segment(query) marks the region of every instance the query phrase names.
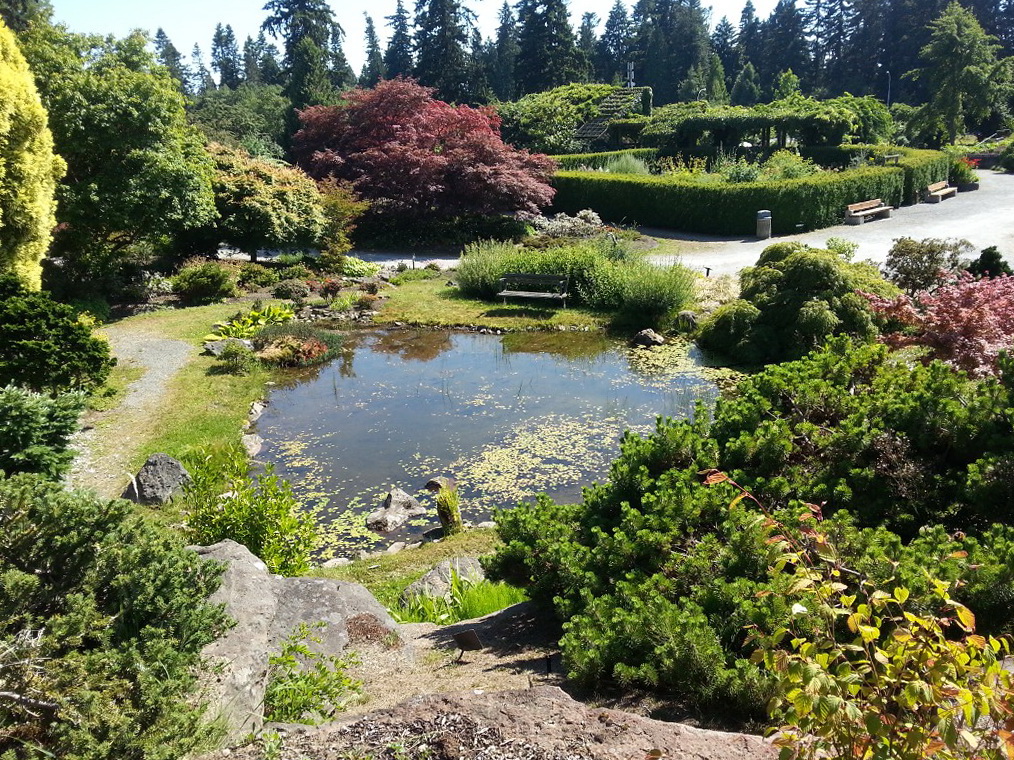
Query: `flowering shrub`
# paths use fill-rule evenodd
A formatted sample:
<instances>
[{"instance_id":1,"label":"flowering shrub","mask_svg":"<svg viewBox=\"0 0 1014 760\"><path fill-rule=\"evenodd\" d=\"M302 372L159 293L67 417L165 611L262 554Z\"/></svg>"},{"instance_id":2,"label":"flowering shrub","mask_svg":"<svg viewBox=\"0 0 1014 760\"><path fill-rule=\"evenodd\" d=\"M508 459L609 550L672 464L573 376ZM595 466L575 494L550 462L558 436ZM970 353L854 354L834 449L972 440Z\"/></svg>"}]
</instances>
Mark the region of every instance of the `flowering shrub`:
<instances>
[{"instance_id":1,"label":"flowering shrub","mask_svg":"<svg viewBox=\"0 0 1014 760\"><path fill-rule=\"evenodd\" d=\"M952 162L949 173L948 181L953 185L960 185L973 183L978 181L979 177L974 171L978 166L979 160L963 156Z\"/></svg>"},{"instance_id":2,"label":"flowering shrub","mask_svg":"<svg viewBox=\"0 0 1014 760\"><path fill-rule=\"evenodd\" d=\"M603 225L601 218L593 210L585 209L580 211L572 217L564 213L555 214L552 218L536 215L523 215L522 219L530 225L536 233L549 238L560 238L589 237L601 232Z\"/></svg>"},{"instance_id":3,"label":"flowering shrub","mask_svg":"<svg viewBox=\"0 0 1014 760\"><path fill-rule=\"evenodd\" d=\"M343 286L342 281L337 279L329 278L321 282L319 289L321 296L329 300L335 298L341 290Z\"/></svg>"},{"instance_id":4,"label":"flowering shrub","mask_svg":"<svg viewBox=\"0 0 1014 760\"><path fill-rule=\"evenodd\" d=\"M1014 277L1008 276L977 280L969 272L961 272L947 280L931 293L921 292L913 297L906 295L890 298L863 293L876 314L892 323L908 328L905 332L893 332L884 337L885 342L894 347L917 345L930 347L932 358L942 359L978 377L996 374L999 353L1014 346Z\"/></svg>"}]
</instances>

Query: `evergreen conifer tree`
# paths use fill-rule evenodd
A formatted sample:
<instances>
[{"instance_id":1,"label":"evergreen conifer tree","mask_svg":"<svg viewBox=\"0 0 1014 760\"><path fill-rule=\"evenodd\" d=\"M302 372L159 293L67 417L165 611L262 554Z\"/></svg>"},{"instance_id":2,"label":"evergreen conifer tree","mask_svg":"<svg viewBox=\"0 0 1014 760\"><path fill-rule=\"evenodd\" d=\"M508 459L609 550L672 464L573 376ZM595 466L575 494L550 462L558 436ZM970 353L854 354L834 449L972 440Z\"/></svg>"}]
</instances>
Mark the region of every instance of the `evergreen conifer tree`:
<instances>
[{"instance_id":1,"label":"evergreen conifer tree","mask_svg":"<svg viewBox=\"0 0 1014 760\"><path fill-rule=\"evenodd\" d=\"M185 91L189 79L182 55L173 44L163 29L159 27L154 38L154 45L158 62L167 69L177 82L180 90Z\"/></svg>"},{"instance_id":2,"label":"evergreen conifer tree","mask_svg":"<svg viewBox=\"0 0 1014 760\"><path fill-rule=\"evenodd\" d=\"M495 40L492 46L489 73L490 86L495 97L502 101L514 100L516 95L515 71L519 49L514 15L508 1L505 0L499 12L499 23Z\"/></svg>"},{"instance_id":3,"label":"evergreen conifer tree","mask_svg":"<svg viewBox=\"0 0 1014 760\"><path fill-rule=\"evenodd\" d=\"M192 94L196 96L202 95L207 91L215 89L215 84L210 72L204 62L203 52L197 43L193 47L190 58L188 90Z\"/></svg>"},{"instance_id":4,"label":"evergreen conifer tree","mask_svg":"<svg viewBox=\"0 0 1014 760\"><path fill-rule=\"evenodd\" d=\"M420 84L436 88L438 97L449 102L465 102L468 98L470 88L468 77L470 72L469 57L467 46L470 42L470 30L474 24L472 15L464 7L460 0L418 0L416 5L415 26L416 65L415 74Z\"/></svg>"},{"instance_id":5,"label":"evergreen conifer tree","mask_svg":"<svg viewBox=\"0 0 1014 760\"><path fill-rule=\"evenodd\" d=\"M358 82L361 87L372 87L385 76L385 70L383 57L373 20L368 14L364 14L366 23L365 34L366 48L365 46L366 60Z\"/></svg>"},{"instance_id":6,"label":"evergreen conifer tree","mask_svg":"<svg viewBox=\"0 0 1014 760\"><path fill-rule=\"evenodd\" d=\"M398 0L395 12L392 16L385 17L392 32L384 56L384 64L387 77L410 76L414 67L410 29L410 18L402 0Z\"/></svg>"},{"instance_id":7,"label":"evergreen conifer tree","mask_svg":"<svg viewBox=\"0 0 1014 760\"><path fill-rule=\"evenodd\" d=\"M748 61L741 70L737 77L730 95L730 100L733 105L751 106L757 104L760 100L761 94L756 71L752 63Z\"/></svg>"},{"instance_id":8,"label":"evergreen conifer tree","mask_svg":"<svg viewBox=\"0 0 1014 760\"><path fill-rule=\"evenodd\" d=\"M615 0L605 23L602 36L598 39L596 54L596 70L599 80L608 83L618 83L623 81L626 75L626 64L629 60L632 37L631 23L626 6L622 0Z\"/></svg>"},{"instance_id":9,"label":"evergreen conifer tree","mask_svg":"<svg viewBox=\"0 0 1014 760\"><path fill-rule=\"evenodd\" d=\"M328 55L324 56L327 62L326 66L328 77L332 90L339 92L353 86L356 82L356 78L352 68L348 62L343 50L342 41L344 34L340 27L335 25L332 30Z\"/></svg>"},{"instance_id":10,"label":"evergreen conifer tree","mask_svg":"<svg viewBox=\"0 0 1014 760\"><path fill-rule=\"evenodd\" d=\"M597 41L596 36L596 30L598 23L598 18L595 13L587 12L582 15L581 23L578 30L577 40L578 74L579 81L587 82L595 79L594 61Z\"/></svg>"},{"instance_id":11,"label":"evergreen conifer tree","mask_svg":"<svg viewBox=\"0 0 1014 760\"><path fill-rule=\"evenodd\" d=\"M565 0L520 0L517 5L519 32L518 38L519 50L517 69L519 91L524 94L539 92L578 80L580 74L579 59L573 31L570 24Z\"/></svg>"},{"instance_id":12,"label":"evergreen conifer tree","mask_svg":"<svg viewBox=\"0 0 1014 760\"><path fill-rule=\"evenodd\" d=\"M713 51L719 58L727 77L739 68L738 63L738 56L736 46L736 30L724 15L711 34L711 46Z\"/></svg>"},{"instance_id":13,"label":"evergreen conifer tree","mask_svg":"<svg viewBox=\"0 0 1014 760\"><path fill-rule=\"evenodd\" d=\"M234 32L230 25L217 24L213 37L211 51L211 66L219 75L219 85L233 89L239 86L242 80L243 66Z\"/></svg>"},{"instance_id":14,"label":"evergreen conifer tree","mask_svg":"<svg viewBox=\"0 0 1014 760\"><path fill-rule=\"evenodd\" d=\"M243 63L243 77L244 81L250 84L259 84L261 81L261 74L259 66L261 51L256 40L248 35L243 45L242 57Z\"/></svg>"}]
</instances>

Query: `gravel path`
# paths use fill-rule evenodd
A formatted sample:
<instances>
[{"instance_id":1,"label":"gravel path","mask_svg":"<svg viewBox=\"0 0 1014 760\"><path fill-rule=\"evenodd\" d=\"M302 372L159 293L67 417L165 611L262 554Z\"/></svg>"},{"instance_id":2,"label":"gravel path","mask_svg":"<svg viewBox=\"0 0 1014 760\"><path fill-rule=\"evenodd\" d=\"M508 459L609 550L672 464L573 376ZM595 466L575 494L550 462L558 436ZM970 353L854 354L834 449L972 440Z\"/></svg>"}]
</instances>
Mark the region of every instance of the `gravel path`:
<instances>
[{"instance_id":1,"label":"gravel path","mask_svg":"<svg viewBox=\"0 0 1014 760\"><path fill-rule=\"evenodd\" d=\"M143 372L141 377L130 384L121 403L112 410L88 413L83 422L83 428L74 438L71 444L78 452L66 481L72 487L90 489L102 496L111 498L119 495L132 475L127 465L133 452L132 441L150 423L151 415L164 401L172 379L198 349L183 341L168 339L120 325L113 325L100 331L109 341L114 355L121 365L140 368Z\"/></svg>"}]
</instances>

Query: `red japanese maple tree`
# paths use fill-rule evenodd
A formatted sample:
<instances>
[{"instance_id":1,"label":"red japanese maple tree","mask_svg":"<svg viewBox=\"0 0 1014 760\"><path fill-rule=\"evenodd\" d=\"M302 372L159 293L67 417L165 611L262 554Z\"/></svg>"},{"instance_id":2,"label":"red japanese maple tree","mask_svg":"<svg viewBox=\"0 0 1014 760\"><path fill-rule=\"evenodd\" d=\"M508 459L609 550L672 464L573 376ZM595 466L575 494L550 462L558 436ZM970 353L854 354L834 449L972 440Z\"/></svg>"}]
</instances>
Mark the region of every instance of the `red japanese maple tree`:
<instances>
[{"instance_id":1,"label":"red japanese maple tree","mask_svg":"<svg viewBox=\"0 0 1014 760\"><path fill-rule=\"evenodd\" d=\"M912 297L904 295L891 299L864 293L875 313L908 329L885 336L884 341L893 346L923 345L930 348L933 357L945 360L975 376L996 374L997 360L1000 351L1014 349L1014 277L1002 276L991 279L977 279L967 271L949 278L931 293L923 292Z\"/></svg>"},{"instance_id":2,"label":"red japanese maple tree","mask_svg":"<svg viewBox=\"0 0 1014 760\"><path fill-rule=\"evenodd\" d=\"M373 213L395 212L416 217L431 215L450 217L465 214L500 214L518 211L535 211L549 203L555 190L547 183L556 163L546 156L512 148L500 139L500 120L492 109L450 105L433 98L433 90L401 78L380 82L374 89L356 89L344 94L341 105L310 107L300 113L302 128L294 135L293 150L299 165L317 180L332 177L352 182L358 194L371 202Z\"/></svg>"}]
</instances>

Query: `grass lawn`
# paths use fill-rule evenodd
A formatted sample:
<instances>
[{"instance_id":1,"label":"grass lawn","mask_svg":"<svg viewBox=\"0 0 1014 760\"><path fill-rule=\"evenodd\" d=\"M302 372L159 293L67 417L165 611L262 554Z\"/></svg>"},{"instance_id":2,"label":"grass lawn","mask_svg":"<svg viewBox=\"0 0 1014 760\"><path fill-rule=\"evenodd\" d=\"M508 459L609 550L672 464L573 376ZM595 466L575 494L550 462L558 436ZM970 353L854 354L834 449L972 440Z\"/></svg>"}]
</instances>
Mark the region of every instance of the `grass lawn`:
<instances>
[{"instance_id":1,"label":"grass lawn","mask_svg":"<svg viewBox=\"0 0 1014 760\"><path fill-rule=\"evenodd\" d=\"M312 569L308 576L332 578L360 583L372 592L382 604L389 608L396 606L404 589L441 561L455 557L478 556L491 553L500 542L495 530L489 529L472 529L440 541L427 543L416 549L402 551L396 554L355 561L344 567Z\"/></svg>"},{"instance_id":2,"label":"grass lawn","mask_svg":"<svg viewBox=\"0 0 1014 760\"><path fill-rule=\"evenodd\" d=\"M384 292L389 296L375 320L379 325L400 322L413 325L450 327L471 326L507 330L557 329L563 327L604 328L608 321L608 316L595 313L582 308L549 306L515 301L507 304L489 302L461 296L456 288L446 286L446 278L440 278L410 282Z\"/></svg>"}]
</instances>

